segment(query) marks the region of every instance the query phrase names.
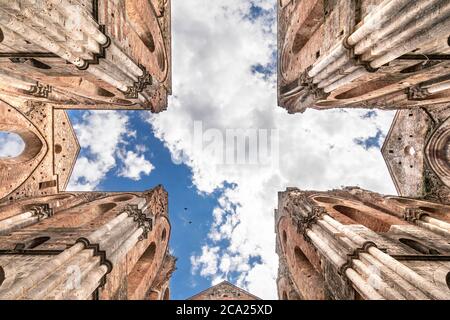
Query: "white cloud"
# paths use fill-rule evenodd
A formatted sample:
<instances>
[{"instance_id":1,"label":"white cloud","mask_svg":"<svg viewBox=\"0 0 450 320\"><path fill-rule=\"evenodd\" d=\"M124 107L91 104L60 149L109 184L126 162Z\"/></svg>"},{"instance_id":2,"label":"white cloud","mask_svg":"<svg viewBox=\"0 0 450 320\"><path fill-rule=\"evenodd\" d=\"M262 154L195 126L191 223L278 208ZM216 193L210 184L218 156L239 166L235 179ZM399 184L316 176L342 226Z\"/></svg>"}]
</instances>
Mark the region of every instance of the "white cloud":
<instances>
[{"instance_id":1,"label":"white cloud","mask_svg":"<svg viewBox=\"0 0 450 320\"><path fill-rule=\"evenodd\" d=\"M125 155L121 157L124 164L123 168L119 171L119 176L125 177L137 181L141 179L142 175L149 175L154 168L154 166L147 160L146 160L144 155L139 155L139 154L129 150Z\"/></svg>"},{"instance_id":2,"label":"white cloud","mask_svg":"<svg viewBox=\"0 0 450 320\"><path fill-rule=\"evenodd\" d=\"M123 162L122 168L119 173L120 176L126 177L134 180L138 180L142 174L149 174L153 168L152 164L141 155L131 151L120 151L127 145L130 138L136 137L136 132L129 129L129 118L124 112L110 111L90 111L83 113L82 122L74 124L74 129L80 144L88 152L79 157L77 161L69 183L68 190L81 191L87 191L94 190L105 177L108 172L117 166L119 160L119 165ZM138 147L138 152L142 152L142 148Z\"/></svg>"},{"instance_id":3,"label":"white cloud","mask_svg":"<svg viewBox=\"0 0 450 320\"><path fill-rule=\"evenodd\" d=\"M185 163L192 168L194 184L200 192L211 192L217 188L224 187L224 182L234 183L234 187L225 187L219 206L212 212L214 221L206 243L191 259L193 271L210 278L213 283L233 272L240 273L237 283L262 298L276 298L276 280L278 264L275 248L273 210L276 206L277 192L288 186L296 186L306 189L326 189L348 185L356 185L384 193L395 192L379 150L375 148L366 149L354 143L354 139L375 136L377 131L387 132L393 113L389 112L377 112L377 116L362 119L367 110L341 110L319 111L309 110L303 114L290 115L276 105L276 75L265 76L251 71L254 65L268 66L273 62L273 53L276 46L274 1L211 0L187 0L173 2L173 92L167 112L149 117L157 135L171 151L172 157ZM197 152L194 143L194 123L201 119L204 130L215 128L224 134L226 129L243 128L277 129L279 134L279 166L275 168L265 166L217 165L213 152ZM251 4L262 6L265 10L272 10L272 14L251 21L247 18Z\"/></svg>"},{"instance_id":4,"label":"white cloud","mask_svg":"<svg viewBox=\"0 0 450 320\"><path fill-rule=\"evenodd\" d=\"M25 147L25 143L24 142L18 134L0 131L0 158L16 157L17 156L21 154Z\"/></svg>"}]
</instances>

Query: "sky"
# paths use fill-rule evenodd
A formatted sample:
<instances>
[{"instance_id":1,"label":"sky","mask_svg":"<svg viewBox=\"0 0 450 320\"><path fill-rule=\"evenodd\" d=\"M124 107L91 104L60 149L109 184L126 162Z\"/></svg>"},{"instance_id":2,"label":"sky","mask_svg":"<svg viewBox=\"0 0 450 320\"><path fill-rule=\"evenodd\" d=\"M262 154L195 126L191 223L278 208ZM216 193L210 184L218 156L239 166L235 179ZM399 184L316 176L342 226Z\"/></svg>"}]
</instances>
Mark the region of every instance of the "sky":
<instances>
[{"instance_id":1,"label":"sky","mask_svg":"<svg viewBox=\"0 0 450 320\"><path fill-rule=\"evenodd\" d=\"M178 258L177 269L171 280L171 299L185 299L225 279L264 299L277 298L276 281L278 261L275 251L274 210L277 206L277 192L292 186L307 190L325 190L347 186L357 186L387 194L396 193L380 150L395 113L386 111L337 109L325 111L308 110L304 113L291 115L277 105L276 88L276 0L173 0L172 5L173 75L173 94L169 99L168 110L156 115L143 111L70 111L69 115L82 148L67 190L142 191L162 183L169 194L169 213L172 227L170 250ZM11 143L9 150L21 150L20 137L0 135L0 156L6 153L1 147Z\"/></svg>"}]
</instances>

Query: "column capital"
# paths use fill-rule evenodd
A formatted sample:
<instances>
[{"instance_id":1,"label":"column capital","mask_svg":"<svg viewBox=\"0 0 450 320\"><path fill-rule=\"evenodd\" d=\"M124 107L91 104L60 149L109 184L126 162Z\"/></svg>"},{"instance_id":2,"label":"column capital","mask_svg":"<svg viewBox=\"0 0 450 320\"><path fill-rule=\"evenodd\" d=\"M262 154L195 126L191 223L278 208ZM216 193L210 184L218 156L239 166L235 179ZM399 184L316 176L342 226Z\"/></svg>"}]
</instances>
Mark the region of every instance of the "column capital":
<instances>
[{"instance_id":1,"label":"column capital","mask_svg":"<svg viewBox=\"0 0 450 320\"><path fill-rule=\"evenodd\" d=\"M33 215L38 217L40 221L41 220L47 218L53 215L53 209L51 208L50 207L48 203L44 204L37 204L31 207L30 211L34 214Z\"/></svg>"}]
</instances>

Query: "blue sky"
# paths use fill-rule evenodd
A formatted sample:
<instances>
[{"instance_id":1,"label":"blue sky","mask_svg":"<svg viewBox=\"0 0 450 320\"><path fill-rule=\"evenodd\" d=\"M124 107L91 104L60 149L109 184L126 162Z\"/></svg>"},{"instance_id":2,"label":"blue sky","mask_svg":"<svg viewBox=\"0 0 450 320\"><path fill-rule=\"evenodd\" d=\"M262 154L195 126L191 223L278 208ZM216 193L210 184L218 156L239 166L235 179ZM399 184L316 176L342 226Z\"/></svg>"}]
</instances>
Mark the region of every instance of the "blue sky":
<instances>
[{"instance_id":1,"label":"blue sky","mask_svg":"<svg viewBox=\"0 0 450 320\"><path fill-rule=\"evenodd\" d=\"M120 111L121 114L126 115L129 119L129 127L136 131L136 136L127 138L128 145L144 145L148 147L144 154L145 158L150 160L157 169L148 175L144 175L137 181L124 177L118 176L118 167L109 170L95 189L100 191L144 191L161 183L169 194L169 208L172 231L170 243L170 248L173 254L178 258L176 271L171 280L171 293L173 299L184 299L211 285L207 279L191 274L190 256L206 236L212 221L211 211L217 204L218 191L211 194L199 194L191 180L192 174L190 168L183 164L174 164L169 151L159 139L155 138L151 125L143 119L141 111ZM92 112L74 111L69 111L69 117L74 125L83 121L83 116ZM92 152L83 145L79 157L92 157Z\"/></svg>"},{"instance_id":2,"label":"blue sky","mask_svg":"<svg viewBox=\"0 0 450 320\"><path fill-rule=\"evenodd\" d=\"M306 189L325 190L346 185L356 185L379 192L393 194L395 190L379 150L393 117L392 112L341 109L325 111L308 110L302 114L290 115L276 104L276 0L186 0L172 2L173 76L173 94L170 98L168 110L155 115L142 111L117 112L111 111L71 111L70 116L82 148L70 184L71 190L141 191L162 183L169 193L169 213L172 225L171 249L179 261L171 285L172 298L184 299L222 280L226 279L263 298L275 298L278 262L275 250L273 211L276 206L277 192L291 185ZM244 148L248 162L242 163L234 158L240 148L226 136L231 129L258 134L257 162L250 162L250 143ZM268 146L267 162L261 160L261 146ZM224 159L231 150L234 159Z\"/></svg>"}]
</instances>

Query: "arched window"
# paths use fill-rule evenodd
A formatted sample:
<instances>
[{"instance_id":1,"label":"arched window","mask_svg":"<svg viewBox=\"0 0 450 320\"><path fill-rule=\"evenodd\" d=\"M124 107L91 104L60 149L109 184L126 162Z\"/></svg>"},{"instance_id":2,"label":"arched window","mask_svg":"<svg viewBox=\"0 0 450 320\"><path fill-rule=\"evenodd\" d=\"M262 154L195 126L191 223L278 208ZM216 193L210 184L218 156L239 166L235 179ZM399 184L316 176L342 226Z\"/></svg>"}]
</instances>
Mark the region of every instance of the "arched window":
<instances>
[{"instance_id":1,"label":"arched window","mask_svg":"<svg viewBox=\"0 0 450 320\"><path fill-rule=\"evenodd\" d=\"M166 229L163 229L161 236L161 241L165 241L166 237Z\"/></svg>"},{"instance_id":2,"label":"arched window","mask_svg":"<svg viewBox=\"0 0 450 320\"><path fill-rule=\"evenodd\" d=\"M307 17L299 27L295 35L292 46L292 53L297 54L303 48L314 33L320 26L320 25L324 20L326 14L325 13L324 6L322 1L318 1L315 7L312 9ZM317 60L320 56L320 51L315 53Z\"/></svg>"},{"instance_id":3,"label":"arched window","mask_svg":"<svg viewBox=\"0 0 450 320\"><path fill-rule=\"evenodd\" d=\"M421 243L412 239L404 238L400 238L399 241L404 244L416 251L423 254L429 254L438 255L441 253L440 252Z\"/></svg>"},{"instance_id":4,"label":"arched window","mask_svg":"<svg viewBox=\"0 0 450 320\"><path fill-rule=\"evenodd\" d=\"M4 131L0 131L0 159L5 158L13 158L18 156L24 151L25 147L25 143L21 137L17 134L12 132Z\"/></svg>"},{"instance_id":5,"label":"arched window","mask_svg":"<svg viewBox=\"0 0 450 320\"><path fill-rule=\"evenodd\" d=\"M287 235L285 230L283 230L282 236L283 242L283 246L286 246L287 242Z\"/></svg>"},{"instance_id":6,"label":"arched window","mask_svg":"<svg viewBox=\"0 0 450 320\"><path fill-rule=\"evenodd\" d=\"M28 119L12 106L0 101L0 165L2 173L0 187L0 199L5 198L13 199L17 196L10 193L25 182L39 164L45 154L43 151L47 150L47 146L43 143L45 140L35 126ZM14 172L17 174L10 174Z\"/></svg>"},{"instance_id":7,"label":"arched window","mask_svg":"<svg viewBox=\"0 0 450 320\"><path fill-rule=\"evenodd\" d=\"M402 204L410 205L414 206L418 204L418 201L413 199L405 198L390 198Z\"/></svg>"},{"instance_id":8,"label":"arched window","mask_svg":"<svg viewBox=\"0 0 450 320\"><path fill-rule=\"evenodd\" d=\"M32 66L38 69L44 69L46 70L51 69L51 66L48 65L44 63L43 62L33 58L31 58L27 60L27 64L28 63Z\"/></svg>"},{"instance_id":9,"label":"arched window","mask_svg":"<svg viewBox=\"0 0 450 320\"><path fill-rule=\"evenodd\" d=\"M395 222L401 225L402 221L396 221L395 217L390 216L384 213L366 212L359 210L355 208L341 205L337 205L332 208L346 216L357 223L363 225L368 228L376 232L386 232L390 229L391 223Z\"/></svg>"},{"instance_id":10,"label":"arched window","mask_svg":"<svg viewBox=\"0 0 450 320\"><path fill-rule=\"evenodd\" d=\"M45 237L39 237L35 238L28 243L25 248L28 249L33 249L46 242L51 238L47 236L43 236Z\"/></svg>"}]
</instances>

